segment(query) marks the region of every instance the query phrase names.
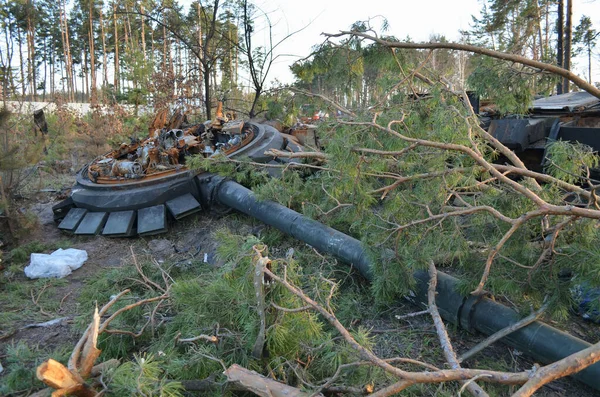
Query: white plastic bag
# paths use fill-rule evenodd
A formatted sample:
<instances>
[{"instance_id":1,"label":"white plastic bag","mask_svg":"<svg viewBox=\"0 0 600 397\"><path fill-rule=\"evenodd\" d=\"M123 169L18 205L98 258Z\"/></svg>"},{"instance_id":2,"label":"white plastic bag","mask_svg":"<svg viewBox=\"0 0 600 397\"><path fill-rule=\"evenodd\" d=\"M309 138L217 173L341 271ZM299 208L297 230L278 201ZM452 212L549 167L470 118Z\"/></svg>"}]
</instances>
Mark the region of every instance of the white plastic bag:
<instances>
[{"instance_id":1,"label":"white plastic bag","mask_svg":"<svg viewBox=\"0 0 600 397\"><path fill-rule=\"evenodd\" d=\"M59 249L50 254L44 254L32 253L30 259L30 264L24 270L26 276L31 279L42 278L62 278L68 275L73 271L81 267L88 258L87 251L70 248L65 250Z\"/></svg>"}]
</instances>

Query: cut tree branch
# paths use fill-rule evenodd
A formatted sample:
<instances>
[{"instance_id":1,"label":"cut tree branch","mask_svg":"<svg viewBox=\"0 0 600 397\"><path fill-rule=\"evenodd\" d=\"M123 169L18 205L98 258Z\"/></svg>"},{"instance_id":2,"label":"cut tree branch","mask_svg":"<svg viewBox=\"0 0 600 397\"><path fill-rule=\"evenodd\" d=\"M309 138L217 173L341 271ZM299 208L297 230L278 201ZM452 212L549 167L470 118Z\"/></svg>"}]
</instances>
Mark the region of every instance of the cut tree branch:
<instances>
[{"instance_id":1,"label":"cut tree branch","mask_svg":"<svg viewBox=\"0 0 600 397\"><path fill-rule=\"evenodd\" d=\"M434 323L446 361L451 367L453 369L461 369L460 363L459 363L442 319L437 308L436 301L437 273L434 263L430 260L429 265L429 274L430 278L428 290L428 305L429 311ZM472 380L460 382L474 397L480 397L489 396L484 390ZM476 377L482 378L487 375L483 374Z\"/></svg>"},{"instance_id":2,"label":"cut tree branch","mask_svg":"<svg viewBox=\"0 0 600 397\"><path fill-rule=\"evenodd\" d=\"M295 159L296 158L306 158L322 160L325 161L328 157L326 153L320 152L291 152L283 151L275 149L271 149L263 153L266 155L275 157Z\"/></svg>"},{"instance_id":3,"label":"cut tree branch","mask_svg":"<svg viewBox=\"0 0 600 397\"><path fill-rule=\"evenodd\" d=\"M461 363L497 341L510 334L536 321L548 307L548 301L539 309L528 316L513 324L495 333L469 350L458 358L458 362Z\"/></svg>"}]
</instances>

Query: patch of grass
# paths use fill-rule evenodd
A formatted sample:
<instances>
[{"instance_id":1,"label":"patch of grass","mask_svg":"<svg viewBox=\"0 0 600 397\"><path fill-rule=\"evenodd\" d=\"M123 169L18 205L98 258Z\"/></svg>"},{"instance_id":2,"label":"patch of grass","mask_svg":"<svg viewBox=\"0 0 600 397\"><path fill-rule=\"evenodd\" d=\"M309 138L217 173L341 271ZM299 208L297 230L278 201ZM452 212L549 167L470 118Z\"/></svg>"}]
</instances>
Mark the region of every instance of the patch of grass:
<instances>
[{"instance_id":1,"label":"patch of grass","mask_svg":"<svg viewBox=\"0 0 600 397\"><path fill-rule=\"evenodd\" d=\"M66 240L60 240L62 241L49 243L49 242L32 241L26 244L18 247L11 250L8 256L8 261L13 264L19 265L28 262L32 253L48 253L49 251L53 251L59 248L67 248L70 243Z\"/></svg>"},{"instance_id":2,"label":"patch of grass","mask_svg":"<svg viewBox=\"0 0 600 397\"><path fill-rule=\"evenodd\" d=\"M30 286L25 283L17 282L12 282L4 285L0 291L0 330L5 331L11 330L15 327L15 323L36 317L36 312L31 301L30 292Z\"/></svg>"},{"instance_id":3,"label":"patch of grass","mask_svg":"<svg viewBox=\"0 0 600 397\"><path fill-rule=\"evenodd\" d=\"M43 316L41 312L42 310L47 313L54 313L59 310L60 302L60 298L55 295L55 290L68 284L68 280L64 279L41 279L36 281L22 280L12 281L4 284L0 290L0 331L9 331L26 321L47 321L48 317ZM37 302L37 307L33 302L34 298Z\"/></svg>"},{"instance_id":4,"label":"patch of grass","mask_svg":"<svg viewBox=\"0 0 600 397\"><path fill-rule=\"evenodd\" d=\"M37 367L44 361L51 358L64 364L66 364L71 351L72 347L68 346L60 346L53 350L47 350L41 347L28 344L22 341L9 345L6 349L6 356L3 360L5 372L0 383L0 395L8 395L12 393L25 392L31 389L42 388L44 384L37 379L35 372Z\"/></svg>"}]
</instances>

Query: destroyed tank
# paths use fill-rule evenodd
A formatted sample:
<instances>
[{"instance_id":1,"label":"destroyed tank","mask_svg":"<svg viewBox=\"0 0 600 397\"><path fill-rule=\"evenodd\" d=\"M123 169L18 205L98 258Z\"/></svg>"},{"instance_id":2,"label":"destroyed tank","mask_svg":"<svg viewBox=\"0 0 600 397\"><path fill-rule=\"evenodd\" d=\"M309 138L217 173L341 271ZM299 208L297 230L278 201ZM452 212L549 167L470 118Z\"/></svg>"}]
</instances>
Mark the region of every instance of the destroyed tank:
<instances>
[{"instance_id":1,"label":"destroyed tank","mask_svg":"<svg viewBox=\"0 0 600 397\"><path fill-rule=\"evenodd\" d=\"M177 220L201 210L207 206L208 199L202 195L202 185L208 177L202 171L190 169L186 164L190 156L226 156L230 158L247 158L254 162L263 163L293 161L284 159L275 159L264 152L272 149L296 152L302 149L269 124L248 121L230 120L223 116L221 104L215 120L195 125L188 125L183 114L177 111L167 123L164 111L155 118L148 138L121 144L117 149L96 158L77 173L75 183L68 198L53 207L54 217L60 230L78 235L92 235L101 234L108 237L121 237L158 234L167 231L168 220Z\"/></svg>"},{"instance_id":2,"label":"destroyed tank","mask_svg":"<svg viewBox=\"0 0 600 397\"><path fill-rule=\"evenodd\" d=\"M600 100L588 93L583 91L552 96L535 100L531 106L529 114L525 117L509 117L489 120L488 132L509 148L514 151L529 169L543 173L549 160L547 148L550 143L557 140L576 142L590 146L596 153L600 152ZM590 177L594 179L600 179L600 169L592 169ZM501 157L498 162L502 163L508 160Z\"/></svg>"}]
</instances>

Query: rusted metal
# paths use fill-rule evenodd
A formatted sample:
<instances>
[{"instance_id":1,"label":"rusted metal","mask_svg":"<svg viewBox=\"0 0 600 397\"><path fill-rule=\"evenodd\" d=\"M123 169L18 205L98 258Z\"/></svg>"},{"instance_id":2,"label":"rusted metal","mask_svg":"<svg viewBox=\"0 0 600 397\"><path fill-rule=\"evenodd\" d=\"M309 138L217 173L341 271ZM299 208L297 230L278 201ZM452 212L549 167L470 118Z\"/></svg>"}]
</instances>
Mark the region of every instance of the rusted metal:
<instances>
[{"instance_id":1,"label":"rusted metal","mask_svg":"<svg viewBox=\"0 0 600 397\"><path fill-rule=\"evenodd\" d=\"M289 129L289 134L295 137L301 145L306 146L317 148L319 147L318 139L316 133L316 126L311 124L302 123L298 123Z\"/></svg>"},{"instance_id":2,"label":"rusted metal","mask_svg":"<svg viewBox=\"0 0 600 397\"><path fill-rule=\"evenodd\" d=\"M149 134L150 136L155 132L153 131L159 130L165 127L167 122L168 110L167 108L163 108L157 112L149 128Z\"/></svg>"},{"instance_id":3,"label":"rusted metal","mask_svg":"<svg viewBox=\"0 0 600 397\"><path fill-rule=\"evenodd\" d=\"M95 159L88 167L88 178L98 184L117 184L129 180L152 179L172 174L188 168L185 164L187 155L200 155L208 157L220 154L228 155L245 146L254 139L254 130L241 121L229 121L223 114L223 108L221 102L217 110L215 120L191 126L187 124L187 118L184 113L178 110L167 120L167 112L163 110L159 111L151 124L151 128L159 127L150 133L149 137L142 141L135 141L121 144L119 148Z\"/></svg>"}]
</instances>

